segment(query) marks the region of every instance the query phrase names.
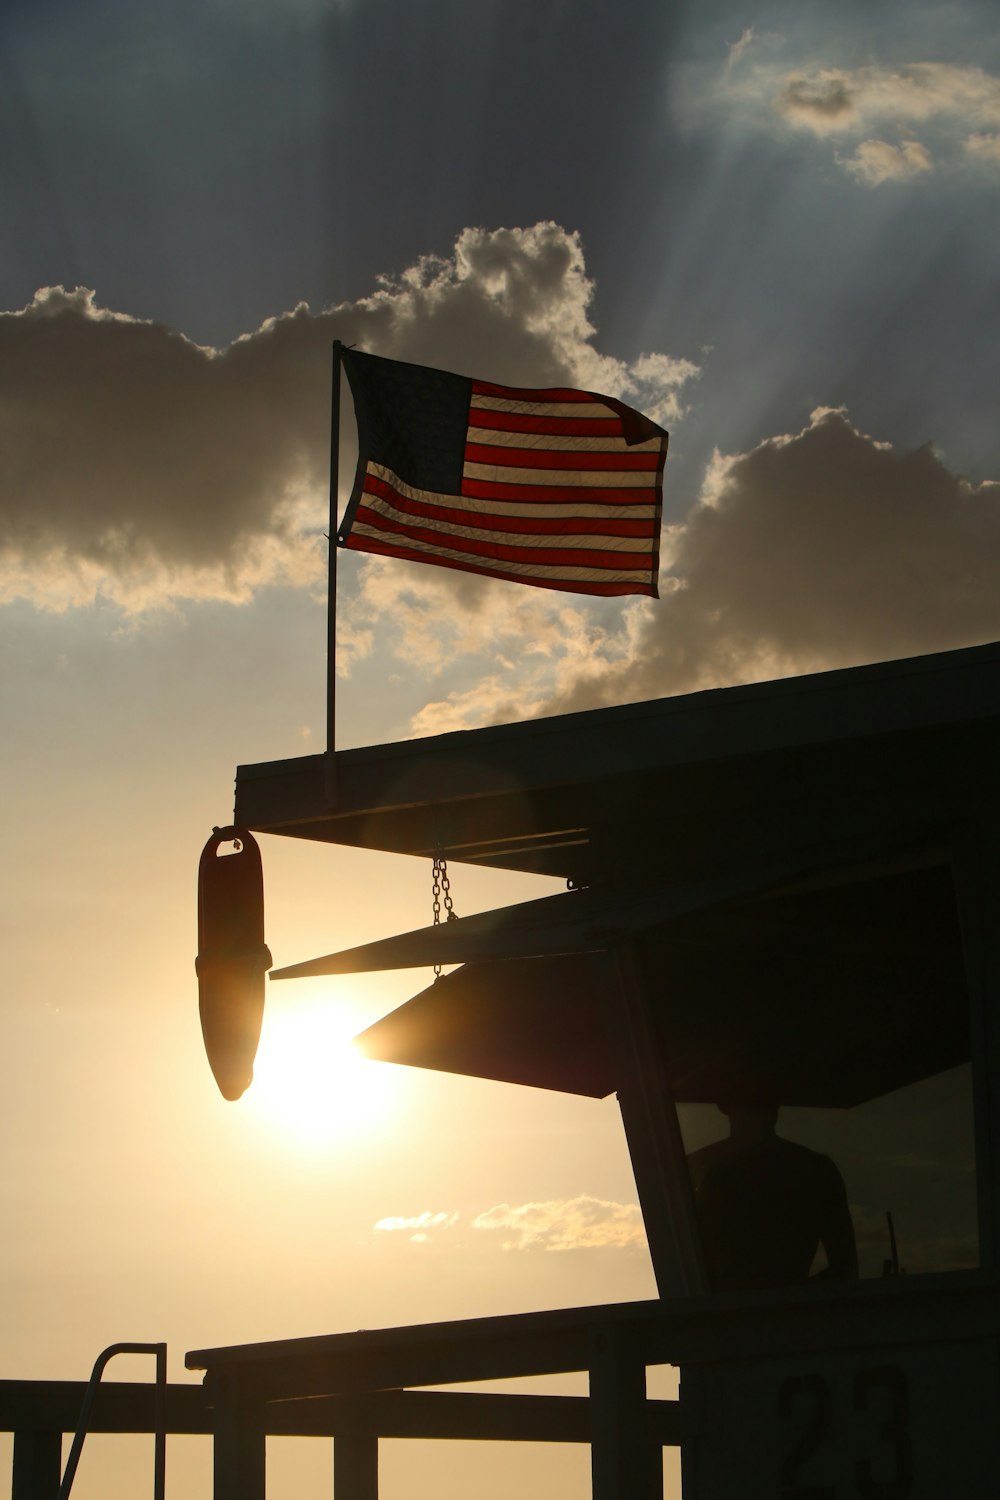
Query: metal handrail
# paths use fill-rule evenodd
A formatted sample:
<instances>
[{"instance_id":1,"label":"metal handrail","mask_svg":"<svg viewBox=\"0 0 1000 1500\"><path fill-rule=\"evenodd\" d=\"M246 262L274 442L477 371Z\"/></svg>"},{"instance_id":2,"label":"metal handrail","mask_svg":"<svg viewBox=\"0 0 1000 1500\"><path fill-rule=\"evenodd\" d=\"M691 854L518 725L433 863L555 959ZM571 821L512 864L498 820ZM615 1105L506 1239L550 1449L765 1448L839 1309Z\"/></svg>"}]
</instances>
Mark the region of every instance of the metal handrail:
<instances>
[{"instance_id":1,"label":"metal handrail","mask_svg":"<svg viewBox=\"0 0 1000 1500\"><path fill-rule=\"evenodd\" d=\"M165 1406L167 1363L167 1343L144 1343L120 1342L107 1347L95 1362L85 1394L73 1442L62 1477L57 1500L68 1500L82 1451L97 1389L104 1370L110 1359L119 1354L154 1354L156 1361L154 1408L154 1500L165 1500L166 1431Z\"/></svg>"}]
</instances>

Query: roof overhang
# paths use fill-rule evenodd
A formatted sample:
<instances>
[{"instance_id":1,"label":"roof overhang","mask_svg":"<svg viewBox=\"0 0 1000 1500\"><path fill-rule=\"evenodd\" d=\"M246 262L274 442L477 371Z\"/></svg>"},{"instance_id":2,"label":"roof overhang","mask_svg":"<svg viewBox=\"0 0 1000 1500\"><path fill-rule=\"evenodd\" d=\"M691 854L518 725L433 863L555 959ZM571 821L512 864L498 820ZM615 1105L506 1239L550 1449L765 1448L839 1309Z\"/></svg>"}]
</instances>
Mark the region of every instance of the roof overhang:
<instances>
[{"instance_id":1,"label":"roof overhang","mask_svg":"<svg viewBox=\"0 0 1000 1500\"><path fill-rule=\"evenodd\" d=\"M450 859L561 876L586 884L596 879L603 853L597 846L631 823L632 843L641 847L647 812L652 810L650 842L660 842L660 859L681 869L691 837L702 839L715 820L753 799L780 794L790 778L814 770L821 781L833 765L845 784L874 785L886 777L902 746L926 745L928 754L986 725L995 740L1000 721L1000 643L918 658L381 745L336 751L330 767L324 754L238 767L234 822L255 831L430 857L440 851ZM658 834L670 824L666 848Z\"/></svg>"},{"instance_id":2,"label":"roof overhang","mask_svg":"<svg viewBox=\"0 0 1000 1500\"><path fill-rule=\"evenodd\" d=\"M459 961L463 964L361 1034L360 1048L374 1059L599 1097L618 1087L617 1041L612 1016L618 1000L617 950L629 944L638 957L672 1095L681 1102L734 1101L849 1107L965 1061L970 1047L962 949L951 868L945 851L923 850L896 861L822 872L760 867L697 887L621 885L568 893L411 932L274 972L277 979Z\"/></svg>"},{"instance_id":3,"label":"roof overhang","mask_svg":"<svg viewBox=\"0 0 1000 1500\"><path fill-rule=\"evenodd\" d=\"M276 972L278 978L437 964L465 965L371 1027L361 1041L374 1058L600 1096L614 1089L615 950L627 945L638 958L670 1088L679 1100L737 1099L751 1077L756 1100L850 1106L969 1058L968 998L950 852L980 826L988 802L998 811L996 767L1000 758L1000 643L904 661L336 753L238 770L236 821L257 831L562 875L588 887L326 955Z\"/></svg>"}]
</instances>

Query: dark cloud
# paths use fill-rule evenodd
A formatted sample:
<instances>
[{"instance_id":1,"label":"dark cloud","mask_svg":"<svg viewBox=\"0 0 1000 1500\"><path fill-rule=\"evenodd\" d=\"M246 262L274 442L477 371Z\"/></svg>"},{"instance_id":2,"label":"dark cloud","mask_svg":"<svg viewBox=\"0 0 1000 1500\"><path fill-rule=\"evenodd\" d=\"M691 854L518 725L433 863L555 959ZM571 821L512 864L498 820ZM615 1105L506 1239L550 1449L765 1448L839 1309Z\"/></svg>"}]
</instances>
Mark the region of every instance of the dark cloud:
<instances>
[{"instance_id":1,"label":"dark cloud","mask_svg":"<svg viewBox=\"0 0 1000 1500\"><path fill-rule=\"evenodd\" d=\"M627 398L662 418L677 410L677 391L695 367L654 353L627 366L594 350L588 312L592 294L578 237L549 222L529 229L463 231L450 258L427 258L369 297L313 315L304 304L219 351L199 346L164 325L100 309L92 291L46 288L21 312L0 314L0 398L6 461L0 480L0 598L22 595L57 606L103 593L135 607L184 596L244 598L254 585L280 580L306 584L322 574L330 425L330 345L335 338L396 357L527 384L586 384ZM352 429L346 422L341 481L353 470Z\"/></svg>"},{"instance_id":2,"label":"dark cloud","mask_svg":"<svg viewBox=\"0 0 1000 1500\"><path fill-rule=\"evenodd\" d=\"M8 569L29 577L34 566L134 584L153 569L236 574L251 539L289 541L295 486L318 483L325 417L323 359L331 334L302 309L221 354L198 347L160 324L116 316L97 309L91 292L41 291L23 313L0 316L0 397L6 434L7 462L0 480L0 552Z\"/></svg>"},{"instance_id":3,"label":"dark cloud","mask_svg":"<svg viewBox=\"0 0 1000 1500\"><path fill-rule=\"evenodd\" d=\"M798 77L790 79L779 96L778 107L780 112L802 119L817 117L824 122L824 128L831 122L850 118L855 112L856 91L850 87L842 75L826 74L818 78Z\"/></svg>"},{"instance_id":4,"label":"dark cloud","mask_svg":"<svg viewBox=\"0 0 1000 1500\"><path fill-rule=\"evenodd\" d=\"M715 461L700 503L687 522L664 535L668 586L660 603L649 608L627 657L595 676L591 667L547 704L545 712L559 712L737 682L934 651L1000 637L1000 588L996 579L1000 547L1000 483L974 486L950 471L929 445L904 453L858 432L842 411L820 410L798 436L768 440L744 455Z\"/></svg>"}]
</instances>

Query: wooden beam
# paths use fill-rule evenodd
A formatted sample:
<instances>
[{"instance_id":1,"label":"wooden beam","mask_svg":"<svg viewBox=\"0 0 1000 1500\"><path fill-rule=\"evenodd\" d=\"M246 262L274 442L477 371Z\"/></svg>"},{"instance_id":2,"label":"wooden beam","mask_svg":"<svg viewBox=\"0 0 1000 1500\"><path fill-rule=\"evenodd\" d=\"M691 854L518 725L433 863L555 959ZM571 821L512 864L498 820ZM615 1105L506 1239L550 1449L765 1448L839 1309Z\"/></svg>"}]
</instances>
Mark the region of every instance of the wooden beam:
<instances>
[{"instance_id":1,"label":"wooden beam","mask_svg":"<svg viewBox=\"0 0 1000 1500\"><path fill-rule=\"evenodd\" d=\"M274 1341L257 1344L191 1351L185 1357L186 1367L215 1373L248 1371L267 1400L495 1380L587 1370L589 1353L589 1331L595 1325L638 1321L651 1351L647 1363L669 1362L663 1305L654 1300L493 1317Z\"/></svg>"},{"instance_id":2,"label":"wooden beam","mask_svg":"<svg viewBox=\"0 0 1000 1500\"><path fill-rule=\"evenodd\" d=\"M269 1403L264 1410L268 1435L341 1435L359 1429L382 1438L507 1442L589 1443L591 1439L591 1411L588 1397L549 1396L463 1392L384 1391L357 1397L326 1397ZM655 1400L647 1402L647 1418L651 1435L660 1446L676 1446L681 1442L682 1422L678 1401Z\"/></svg>"},{"instance_id":3,"label":"wooden beam","mask_svg":"<svg viewBox=\"0 0 1000 1500\"><path fill-rule=\"evenodd\" d=\"M0 1380L0 1431L18 1432L41 1431L75 1432L87 1387L87 1382L24 1380ZM151 1433L155 1424L155 1389L151 1382L109 1382L100 1384L94 1394L94 1402L88 1422L88 1431L99 1433ZM166 1429L173 1433L195 1434L211 1432L211 1417L203 1384L174 1384L166 1387Z\"/></svg>"},{"instance_id":4,"label":"wooden beam","mask_svg":"<svg viewBox=\"0 0 1000 1500\"><path fill-rule=\"evenodd\" d=\"M985 1328L1000 1328L1000 1288L974 1272L922 1276L919 1299L893 1281L817 1282L764 1294L719 1294L710 1298L625 1303L311 1337L193 1351L185 1357L189 1368L209 1369L213 1374L245 1372L268 1401L458 1383L589 1369L591 1332L620 1324L630 1332L647 1366L727 1359L738 1346L743 1357L780 1356L814 1350L980 1338Z\"/></svg>"},{"instance_id":5,"label":"wooden beam","mask_svg":"<svg viewBox=\"0 0 1000 1500\"><path fill-rule=\"evenodd\" d=\"M767 861L758 858L705 881L677 883L646 878L600 883L583 890L566 891L395 935L271 971L271 979L289 979L457 963L507 960L541 956L605 952L678 919L732 899L786 883L812 873L813 862L797 851Z\"/></svg>"},{"instance_id":6,"label":"wooden beam","mask_svg":"<svg viewBox=\"0 0 1000 1500\"><path fill-rule=\"evenodd\" d=\"M382 1438L563 1443L590 1442L590 1411L587 1397L494 1393L393 1390L343 1396L322 1396L266 1402L261 1418L267 1435L334 1438L360 1429ZM0 1381L0 1431L14 1432L25 1456L29 1453L31 1436L74 1432L86 1388L85 1382L15 1381ZM99 1388L89 1425L91 1433L149 1433L154 1425L150 1385L139 1383L113 1382ZM215 1415L203 1385L173 1385L166 1389L166 1426L169 1434L212 1435ZM651 1428L662 1445L679 1444L682 1429L677 1401L652 1401L648 1403Z\"/></svg>"}]
</instances>

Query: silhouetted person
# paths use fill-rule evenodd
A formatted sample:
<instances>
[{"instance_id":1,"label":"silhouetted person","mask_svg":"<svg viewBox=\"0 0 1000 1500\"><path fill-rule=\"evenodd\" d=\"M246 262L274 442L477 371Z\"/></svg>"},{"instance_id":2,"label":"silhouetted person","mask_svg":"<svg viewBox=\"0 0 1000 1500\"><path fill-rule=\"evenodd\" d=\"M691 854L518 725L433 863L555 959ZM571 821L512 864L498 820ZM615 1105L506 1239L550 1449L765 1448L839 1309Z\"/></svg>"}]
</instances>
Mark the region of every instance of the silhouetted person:
<instances>
[{"instance_id":1,"label":"silhouetted person","mask_svg":"<svg viewBox=\"0 0 1000 1500\"><path fill-rule=\"evenodd\" d=\"M688 1158L711 1283L717 1291L779 1286L807 1282L818 1247L823 1246L828 1264L824 1276L846 1279L858 1276L856 1246L843 1179L831 1158L775 1134L778 1108L742 1105L718 1106L730 1121L730 1136L693 1153Z\"/></svg>"}]
</instances>

